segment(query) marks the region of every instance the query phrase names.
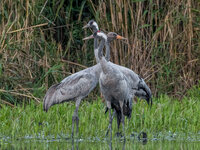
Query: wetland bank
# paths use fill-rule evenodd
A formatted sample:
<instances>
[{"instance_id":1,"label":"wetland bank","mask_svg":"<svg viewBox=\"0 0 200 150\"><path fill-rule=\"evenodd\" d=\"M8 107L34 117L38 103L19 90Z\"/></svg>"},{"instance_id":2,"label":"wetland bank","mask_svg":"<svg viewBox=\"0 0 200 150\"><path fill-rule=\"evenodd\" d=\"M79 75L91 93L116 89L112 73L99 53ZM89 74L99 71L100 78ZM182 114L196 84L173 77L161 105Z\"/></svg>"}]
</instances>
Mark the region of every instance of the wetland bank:
<instances>
[{"instance_id":1,"label":"wetland bank","mask_svg":"<svg viewBox=\"0 0 200 150\"><path fill-rule=\"evenodd\" d=\"M72 146L71 139L71 133L72 115L75 107L73 103L64 103L51 108L48 113L43 112L42 103L38 104L31 102L30 105L18 106L13 108L5 105L1 105L0 114L1 127L0 128L0 139L2 147L19 147L23 148L30 147L41 147L46 148L61 147L63 146L71 148L78 146L80 148L89 147L93 149L97 148L108 149L110 148L109 138L105 137L106 130L108 125L108 115L104 113L105 107L100 98L91 102L85 101L81 104L79 113L80 117L79 136L75 138L75 142ZM200 119L199 112L200 108L199 99L200 95L194 95L189 95L182 100L183 101L174 100L164 95L159 98L153 98L154 104L150 109L145 101L139 101L133 105L133 115L130 121L126 118L125 122L126 126L125 130L127 139L125 144L120 139L115 137L115 134L117 130L116 119L114 119L113 126L113 137L112 148L121 147L122 150L124 146L128 149L134 147L140 149L146 148L147 149L155 149L159 148L166 149L173 147L179 149L180 147L192 149L199 149L200 135ZM138 135L142 132L147 132L147 142L143 144L143 140L139 140ZM96 147L98 144L100 147Z\"/></svg>"},{"instance_id":2,"label":"wetland bank","mask_svg":"<svg viewBox=\"0 0 200 150\"><path fill-rule=\"evenodd\" d=\"M91 19L95 19L103 31L113 31L129 39L127 43L115 41L111 46L111 61L131 69L142 77L150 88L153 95L153 104L151 110L143 100L137 100L133 105L132 117L130 121L125 120L126 128L125 128L127 140L125 145L118 139L114 138L117 130L116 118L113 123L113 149L130 149L134 148L141 149L199 149L200 121L199 113L200 109L200 88L199 84L200 78L200 56L199 31L200 27L199 2L194 0L166 1L146 0L107 1L51 0L28 0L22 1L2 0L0 8L0 127L0 149L14 148L19 149L53 149L65 147L75 149L77 145L81 149L107 149L111 148L105 134L108 124L108 114L104 114L105 108L98 88L82 102L79 110L80 124L79 134L73 146L70 138L72 117L75 107L73 102L53 106L46 114L42 109L42 100L48 88L52 85L59 82L67 76L96 64L94 60L93 41L83 42L81 39L92 33L83 31L82 27ZM146 145L136 137L142 132L147 133L147 141Z\"/></svg>"}]
</instances>

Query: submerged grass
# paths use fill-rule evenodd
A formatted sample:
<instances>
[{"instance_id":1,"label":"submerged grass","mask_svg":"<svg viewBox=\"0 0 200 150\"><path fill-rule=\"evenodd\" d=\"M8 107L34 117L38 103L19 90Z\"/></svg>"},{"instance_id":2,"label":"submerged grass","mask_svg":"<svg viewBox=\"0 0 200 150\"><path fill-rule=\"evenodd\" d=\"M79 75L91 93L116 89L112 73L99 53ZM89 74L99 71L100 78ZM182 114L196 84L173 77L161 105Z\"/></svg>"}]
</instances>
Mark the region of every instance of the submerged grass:
<instances>
[{"instance_id":1,"label":"submerged grass","mask_svg":"<svg viewBox=\"0 0 200 150\"><path fill-rule=\"evenodd\" d=\"M199 112L200 108L199 97L200 95L185 97L183 101L174 100L165 95L164 95L159 98L152 99L154 103L151 109L144 101L138 101L133 107L132 117L130 121L127 118L125 124L126 136L129 137L133 134L136 136L143 131L147 133L149 139L165 139L174 140L172 139L196 140L200 138L200 119ZM62 138L70 138L71 134L72 116L75 107L73 102L71 102L53 106L47 113L42 110L42 103L37 105L32 101L31 104L25 106L12 108L4 105L3 104L0 110L0 138L7 137L12 139L27 138L39 138L43 139ZM105 138L105 134L108 124L108 113L104 115L105 106L100 99L91 102L83 101L79 111L80 122L79 120L79 137L86 139L101 139ZM117 132L116 119L113 122L113 135Z\"/></svg>"}]
</instances>

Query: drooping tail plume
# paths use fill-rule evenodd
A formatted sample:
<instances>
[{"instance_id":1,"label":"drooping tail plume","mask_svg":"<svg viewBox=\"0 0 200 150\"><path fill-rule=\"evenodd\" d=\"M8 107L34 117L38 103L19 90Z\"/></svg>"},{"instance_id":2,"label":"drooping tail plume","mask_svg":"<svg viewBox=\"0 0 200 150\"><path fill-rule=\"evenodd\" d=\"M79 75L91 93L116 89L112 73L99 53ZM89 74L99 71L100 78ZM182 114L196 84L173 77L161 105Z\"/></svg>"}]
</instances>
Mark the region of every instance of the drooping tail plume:
<instances>
[{"instance_id":1,"label":"drooping tail plume","mask_svg":"<svg viewBox=\"0 0 200 150\"><path fill-rule=\"evenodd\" d=\"M145 82L141 77L138 85L138 91L136 91L135 96L142 98L143 98L147 101L148 105L149 103L151 107L152 105L152 94L150 89L146 84Z\"/></svg>"},{"instance_id":2,"label":"drooping tail plume","mask_svg":"<svg viewBox=\"0 0 200 150\"><path fill-rule=\"evenodd\" d=\"M48 110L53 104L55 96L56 88L59 84L55 84L51 86L46 93L46 94L43 100L43 110L47 112Z\"/></svg>"}]
</instances>

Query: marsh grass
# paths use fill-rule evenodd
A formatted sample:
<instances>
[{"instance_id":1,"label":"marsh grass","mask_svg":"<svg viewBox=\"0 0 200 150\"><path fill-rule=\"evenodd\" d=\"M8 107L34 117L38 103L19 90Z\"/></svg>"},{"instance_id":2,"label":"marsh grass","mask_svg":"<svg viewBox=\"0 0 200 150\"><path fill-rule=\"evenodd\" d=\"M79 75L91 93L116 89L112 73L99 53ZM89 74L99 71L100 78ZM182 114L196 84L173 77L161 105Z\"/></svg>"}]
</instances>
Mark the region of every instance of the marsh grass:
<instances>
[{"instance_id":1,"label":"marsh grass","mask_svg":"<svg viewBox=\"0 0 200 150\"><path fill-rule=\"evenodd\" d=\"M200 119L199 112L200 108L199 97L191 97L193 96L185 97L183 101L174 100L163 94L160 98L154 98L152 108L149 107L145 101L139 101L133 105L132 117L129 122L127 118L125 122L126 126L126 136L130 137L133 133L136 138L141 131L146 132L149 139L166 139L171 140L175 139L186 140L190 139L195 140L199 138L200 126ZM0 137L10 137L11 139L30 138L48 139L57 138L70 138L71 134L72 115L75 108L74 103L71 102L53 106L47 113L43 111L42 104L36 105L32 100L31 104L13 108L5 105L1 105L0 114ZM83 101L79 110L80 124L79 133L80 133L79 137L86 139L104 139L106 130L108 125L108 113L104 115L105 105L98 99L91 102ZM113 123L113 136L117 131L116 118Z\"/></svg>"}]
</instances>

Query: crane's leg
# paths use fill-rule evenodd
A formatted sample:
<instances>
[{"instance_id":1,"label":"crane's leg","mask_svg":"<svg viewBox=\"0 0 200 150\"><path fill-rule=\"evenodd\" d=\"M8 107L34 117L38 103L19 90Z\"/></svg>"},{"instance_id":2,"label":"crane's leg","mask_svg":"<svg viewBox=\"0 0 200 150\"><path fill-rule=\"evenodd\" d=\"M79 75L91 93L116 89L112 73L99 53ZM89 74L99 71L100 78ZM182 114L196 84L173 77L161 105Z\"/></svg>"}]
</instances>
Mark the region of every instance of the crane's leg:
<instances>
[{"instance_id":1,"label":"crane's leg","mask_svg":"<svg viewBox=\"0 0 200 150\"><path fill-rule=\"evenodd\" d=\"M125 141L125 130L124 117L125 119L123 112L123 106L124 102L122 101L120 101L121 112L122 118L122 125L123 129L124 139Z\"/></svg>"},{"instance_id":2,"label":"crane's leg","mask_svg":"<svg viewBox=\"0 0 200 150\"><path fill-rule=\"evenodd\" d=\"M116 134L117 137L122 137L122 133L119 131L121 120L116 122L118 123L117 124L118 130Z\"/></svg>"},{"instance_id":3,"label":"crane's leg","mask_svg":"<svg viewBox=\"0 0 200 150\"><path fill-rule=\"evenodd\" d=\"M72 119L72 140L74 137L74 123L76 120L76 133L78 136L78 126L79 122L78 111L81 100L82 99L77 99L76 102L76 108L73 114Z\"/></svg>"},{"instance_id":4,"label":"crane's leg","mask_svg":"<svg viewBox=\"0 0 200 150\"><path fill-rule=\"evenodd\" d=\"M116 113L114 109L112 116L112 122L114 118L115 117L115 113ZM107 137L110 129L110 124L109 124L106 134Z\"/></svg>"},{"instance_id":5,"label":"crane's leg","mask_svg":"<svg viewBox=\"0 0 200 150\"><path fill-rule=\"evenodd\" d=\"M110 127L110 141L112 141L112 118L111 109L109 109L109 113L110 121L109 119Z\"/></svg>"},{"instance_id":6,"label":"crane's leg","mask_svg":"<svg viewBox=\"0 0 200 150\"><path fill-rule=\"evenodd\" d=\"M107 101L107 106L109 110L109 120L110 134L110 139L112 142L112 120L111 107L111 102L107 100L106 103Z\"/></svg>"}]
</instances>

